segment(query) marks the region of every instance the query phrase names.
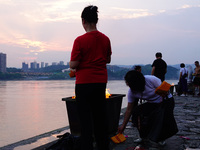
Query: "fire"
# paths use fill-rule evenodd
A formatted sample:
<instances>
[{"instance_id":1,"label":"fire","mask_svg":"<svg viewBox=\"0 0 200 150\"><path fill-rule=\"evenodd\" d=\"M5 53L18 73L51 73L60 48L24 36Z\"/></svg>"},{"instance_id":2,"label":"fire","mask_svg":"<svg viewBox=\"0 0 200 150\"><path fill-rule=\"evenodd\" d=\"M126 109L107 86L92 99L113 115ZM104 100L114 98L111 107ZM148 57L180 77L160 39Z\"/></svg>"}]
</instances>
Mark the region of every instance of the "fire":
<instances>
[{"instance_id":1,"label":"fire","mask_svg":"<svg viewBox=\"0 0 200 150\"><path fill-rule=\"evenodd\" d=\"M112 95L108 92L110 90L108 89L106 89L106 98L108 98ZM72 99L76 99L76 96L72 96Z\"/></svg>"},{"instance_id":2,"label":"fire","mask_svg":"<svg viewBox=\"0 0 200 150\"><path fill-rule=\"evenodd\" d=\"M110 90L108 89L106 89L106 98L108 98L112 95L108 92Z\"/></svg>"}]
</instances>

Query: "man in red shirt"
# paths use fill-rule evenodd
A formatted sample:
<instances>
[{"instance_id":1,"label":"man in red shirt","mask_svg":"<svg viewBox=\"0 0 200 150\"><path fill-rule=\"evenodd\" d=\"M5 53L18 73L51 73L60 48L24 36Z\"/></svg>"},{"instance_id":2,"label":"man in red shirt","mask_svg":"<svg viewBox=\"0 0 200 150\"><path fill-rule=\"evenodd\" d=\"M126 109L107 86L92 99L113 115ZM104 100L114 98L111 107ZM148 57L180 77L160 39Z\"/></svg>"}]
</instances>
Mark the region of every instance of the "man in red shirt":
<instances>
[{"instance_id":1,"label":"man in red shirt","mask_svg":"<svg viewBox=\"0 0 200 150\"><path fill-rule=\"evenodd\" d=\"M81 127L81 150L93 150L93 135L94 135L96 143L98 150L109 150L109 138L107 130L106 107L106 103L105 94L107 79L107 73L106 64L111 62L111 47L109 38L105 35L97 30L96 25L98 21L97 6L89 6L84 8L81 16L82 18L82 25L86 32L85 34L80 36L75 39L71 55L70 66L71 69L75 70L76 81L76 85L75 89L78 111L80 119Z\"/></svg>"}]
</instances>

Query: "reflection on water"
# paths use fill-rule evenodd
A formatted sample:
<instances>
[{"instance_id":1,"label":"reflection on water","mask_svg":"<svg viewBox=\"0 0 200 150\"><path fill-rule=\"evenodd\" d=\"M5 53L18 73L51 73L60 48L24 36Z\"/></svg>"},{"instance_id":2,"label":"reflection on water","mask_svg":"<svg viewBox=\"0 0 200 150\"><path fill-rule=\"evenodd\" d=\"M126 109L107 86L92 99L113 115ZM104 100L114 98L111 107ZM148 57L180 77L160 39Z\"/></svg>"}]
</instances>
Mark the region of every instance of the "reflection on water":
<instances>
[{"instance_id":1,"label":"reflection on water","mask_svg":"<svg viewBox=\"0 0 200 150\"><path fill-rule=\"evenodd\" d=\"M68 121L66 108L65 103L61 99L65 97L69 97L74 95L75 81L59 80L57 81L0 81L0 147L28 138L66 126L68 125ZM127 94L128 88L123 81L109 81L107 86L110 90L109 92L112 94ZM122 107L126 107L127 103L126 96L123 99ZM175 85L178 82L174 81Z\"/></svg>"},{"instance_id":2,"label":"reflection on water","mask_svg":"<svg viewBox=\"0 0 200 150\"><path fill-rule=\"evenodd\" d=\"M68 124L66 109L65 103L60 100L64 97L70 96L74 94L74 81L1 81L0 84L0 130L0 147L5 145L25 139L46 132L59 128L69 125Z\"/></svg>"}]
</instances>

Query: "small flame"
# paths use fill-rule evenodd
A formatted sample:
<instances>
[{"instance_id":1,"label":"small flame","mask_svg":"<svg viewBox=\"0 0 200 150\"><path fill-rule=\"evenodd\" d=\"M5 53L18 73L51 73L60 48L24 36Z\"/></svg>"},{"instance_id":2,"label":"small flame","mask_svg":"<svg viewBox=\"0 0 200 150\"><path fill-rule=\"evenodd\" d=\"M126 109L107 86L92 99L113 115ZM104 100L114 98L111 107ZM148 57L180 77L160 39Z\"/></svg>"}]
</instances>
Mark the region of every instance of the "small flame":
<instances>
[{"instance_id":1,"label":"small flame","mask_svg":"<svg viewBox=\"0 0 200 150\"><path fill-rule=\"evenodd\" d=\"M174 83L170 84L173 86L174 86Z\"/></svg>"},{"instance_id":2,"label":"small flame","mask_svg":"<svg viewBox=\"0 0 200 150\"><path fill-rule=\"evenodd\" d=\"M108 98L112 95L108 92L110 90L108 89L106 89L106 98Z\"/></svg>"},{"instance_id":3,"label":"small flame","mask_svg":"<svg viewBox=\"0 0 200 150\"><path fill-rule=\"evenodd\" d=\"M106 98L108 98L112 95L108 92L110 90L108 89L106 89ZM72 99L76 99L76 96L72 96Z\"/></svg>"}]
</instances>

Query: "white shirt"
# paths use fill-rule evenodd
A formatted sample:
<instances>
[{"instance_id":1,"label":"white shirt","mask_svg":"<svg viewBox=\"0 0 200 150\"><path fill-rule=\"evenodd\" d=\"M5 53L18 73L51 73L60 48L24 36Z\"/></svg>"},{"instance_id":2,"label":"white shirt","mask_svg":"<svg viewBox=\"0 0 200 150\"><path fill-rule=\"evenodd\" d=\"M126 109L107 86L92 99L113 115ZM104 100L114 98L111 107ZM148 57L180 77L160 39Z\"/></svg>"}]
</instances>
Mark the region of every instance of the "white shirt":
<instances>
[{"instance_id":1,"label":"white shirt","mask_svg":"<svg viewBox=\"0 0 200 150\"><path fill-rule=\"evenodd\" d=\"M147 100L147 102L152 103L158 103L162 102L162 96L156 94L155 91L156 88L162 84L160 83L162 83L160 79L154 76L150 75L146 75L144 76L145 78L145 89L142 93L140 92L132 91L130 88L128 91L128 102L131 103L132 103L136 100L134 99L138 99L138 98L143 100ZM172 96L169 92L168 98L171 98Z\"/></svg>"},{"instance_id":2,"label":"white shirt","mask_svg":"<svg viewBox=\"0 0 200 150\"><path fill-rule=\"evenodd\" d=\"M186 68L181 68L180 70L180 74L182 71L182 76L186 73L188 73L188 69ZM187 79L189 77L184 78Z\"/></svg>"}]
</instances>

